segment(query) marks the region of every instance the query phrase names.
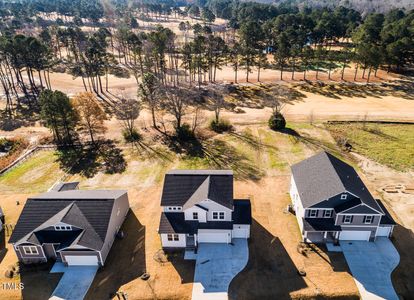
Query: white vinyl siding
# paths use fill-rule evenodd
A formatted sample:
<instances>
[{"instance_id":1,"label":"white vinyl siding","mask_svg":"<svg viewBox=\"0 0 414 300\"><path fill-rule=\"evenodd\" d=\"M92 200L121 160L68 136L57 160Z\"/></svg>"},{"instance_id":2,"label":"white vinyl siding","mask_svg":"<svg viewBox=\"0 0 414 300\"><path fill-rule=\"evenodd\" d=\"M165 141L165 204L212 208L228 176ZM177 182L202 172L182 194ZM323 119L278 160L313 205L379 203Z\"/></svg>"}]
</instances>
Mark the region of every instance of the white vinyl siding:
<instances>
[{"instance_id":1,"label":"white vinyl siding","mask_svg":"<svg viewBox=\"0 0 414 300\"><path fill-rule=\"evenodd\" d=\"M218 220L222 221L225 220L225 212L223 211L213 211L212 214L212 219L214 220Z\"/></svg>"},{"instance_id":2,"label":"white vinyl siding","mask_svg":"<svg viewBox=\"0 0 414 300\"><path fill-rule=\"evenodd\" d=\"M167 248L182 248L186 246L186 241L185 234L178 234L178 240L174 240L174 238L173 236L173 240L168 240L168 234L161 234L161 239L162 247Z\"/></svg>"}]
</instances>

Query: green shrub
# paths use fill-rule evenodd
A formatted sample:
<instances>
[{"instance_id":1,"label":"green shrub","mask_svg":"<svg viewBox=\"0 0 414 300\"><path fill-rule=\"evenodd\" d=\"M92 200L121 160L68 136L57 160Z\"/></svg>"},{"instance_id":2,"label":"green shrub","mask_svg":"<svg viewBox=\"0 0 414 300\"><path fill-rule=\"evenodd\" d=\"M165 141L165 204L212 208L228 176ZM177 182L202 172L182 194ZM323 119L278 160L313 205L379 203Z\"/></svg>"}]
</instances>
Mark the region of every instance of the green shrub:
<instances>
[{"instance_id":1,"label":"green shrub","mask_svg":"<svg viewBox=\"0 0 414 300\"><path fill-rule=\"evenodd\" d=\"M286 125L286 121L284 117L281 113L277 112L273 114L272 115L268 122L269 127L273 130L280 130L284 129Z\"/></svg>"},{"instance_id":2,"label":"green shrub","mask_svg":"<svg viewBox=\"0 0 414 300\"><path fill-rule=\"evenodd\" d=\"M224 119L219 119L218 123L215 119L210 122L210 129L218 133L221 133L231 131L233 127L229 121Z\"/></svg>"},{"instance_id":3,"label":"green shrub","mask_svg":"<svg viewBox=\"0 0 414 300\"><path fill-rule=\"evenodd\" d=\"M141 134L134 128L131 133L129 130L124 130L122 133L125 141L129 143L132 143L140 141L142 138Z\"/></svg>"}]
</instances>

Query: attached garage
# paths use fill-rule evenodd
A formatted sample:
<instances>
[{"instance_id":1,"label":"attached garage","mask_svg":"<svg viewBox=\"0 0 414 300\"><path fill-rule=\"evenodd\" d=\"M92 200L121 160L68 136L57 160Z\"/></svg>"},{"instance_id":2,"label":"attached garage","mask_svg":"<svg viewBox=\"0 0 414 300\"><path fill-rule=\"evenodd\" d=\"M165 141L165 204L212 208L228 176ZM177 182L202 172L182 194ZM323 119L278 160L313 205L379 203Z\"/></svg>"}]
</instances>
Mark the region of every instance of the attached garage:
<instances>
[{"instance_id":1,"label":"attached garage","mask_svg":"<svg viewBox=\"0 0 414 300\"><path fill-rule=\"evenodd\" d=\"M231 231L224 231L220 230L214 231L205 231L199 230L197 237L198 237L198 243L230 243L231 241Z\"/></svg>"},{"instance_id":2,"label":"attached garage","mask_svg":"<svg viewBox=\"0 0 414 300\"><path fill-rule=\"evenodd\" d=\"M371 231L341 231L339 236L339 240L355 240L355 241L359 240L364 241L369 241L370 235L371 235Z\"/></svg>"},{"instance_id":3,"label":"attached garage","mask_svg":"<svg viewBox=\"0 0 414 300\"><path fill-rule=\"evenodd\" d=\"M235 238L249 238L250 236L250 225L240 224L242 225L233 225L232 237Z\"/></svg>"},{"instance_id":4,"label":"attached garage","mask_svg":"<svg viewBox=\"0 0 414 300\"><path fill-rule=\"evenodd\" d=\"M69 267L70 266L97 266L98 264L98 257L96 256L91 256L65 256L65 259Z\"/></svg>"},{"instance_id":5,"label":"attached garage","mask_svg":"<svg viewBox=\"0 0 414 300\"><path fill-rule=\"evenodd\" d=\"M378 236L381 237L389 237L391 232L392 228L391 226L388 226L384 227L378 227L376 234L377 238Z\"/></svg>"}]
</instances>

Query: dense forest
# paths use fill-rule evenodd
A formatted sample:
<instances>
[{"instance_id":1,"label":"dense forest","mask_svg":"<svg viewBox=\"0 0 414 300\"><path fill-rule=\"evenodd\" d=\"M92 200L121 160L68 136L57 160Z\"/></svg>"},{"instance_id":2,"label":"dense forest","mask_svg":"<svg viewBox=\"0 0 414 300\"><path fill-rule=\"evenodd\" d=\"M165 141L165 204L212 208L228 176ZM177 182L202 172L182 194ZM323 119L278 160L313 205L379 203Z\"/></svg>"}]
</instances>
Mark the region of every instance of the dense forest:
<instances>
[{"instance_id":1,"label":"dense forest","mask_svg":"<svg viewBox=\"0 0 414 300\"><path fill-rule=\"evenodd\" d=\"M108 74L123 77L134 76L139 94L151 109L155 106L155 91L162 87L165 99L170 99L172 103L164 103L164 107L171 105L170 110L176 113L182 86L195 86L199 88L204 84L219 81L215 73L224 66L231 66L234 71L234 82L238 82L241 70L247 82L253 69L257 71L257 81L260 81L260 71L267 68L280 70L280 80L294 79L295 73L302 73L302 80L307 80L308 73L312 71L318 80L319 71L327 73L330 80L332 70L339 70L343 78L346 67L355 69L354 79L359 75L368 82L378 69L399 72L411 68L414 61L414 12L395 9L385 14L373 13L363 16L356 10L341 6L334 8L320 8L302 7L288 3L275 5L225 0L197 1L191 4L169 1L154 2L117 0L108 1L88 0L20 0L22 1L0 1L0 80L6 102L6 112L9 117L13 117L13 109L24 101L31 107L36 106L42 89L52 89L50 77L52 72L65 72L76 78L81 78L86 91L99 95L109 92ZM179 22L179 32L174 32L162 24L170 21ZM224 19L224 23L215 22L217 18ZM288 70L291 78L283 75ZM191 24L188 19L197 21Z\"/></svg>"}]
</instances>

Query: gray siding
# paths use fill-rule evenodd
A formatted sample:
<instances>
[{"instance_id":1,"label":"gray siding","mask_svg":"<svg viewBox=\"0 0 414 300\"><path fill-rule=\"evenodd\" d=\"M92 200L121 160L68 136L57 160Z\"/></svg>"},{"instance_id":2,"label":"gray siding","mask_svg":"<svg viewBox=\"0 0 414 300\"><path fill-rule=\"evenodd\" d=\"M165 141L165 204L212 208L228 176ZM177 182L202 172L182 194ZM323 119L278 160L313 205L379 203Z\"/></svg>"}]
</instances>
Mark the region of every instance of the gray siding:
<instances>
[{"instance_id":1,"label":"gray siding","mask_svg":"<svg viewBox=\"0 0 414 300\"><path fill-rule=\"evenodd\" d=\"M64 250L60 252L62 259L62 260L66 265L67 263L65 256L94 256L98 257L98 261L102 266L103 264L100 258L99 253L98 251L91 251L87 250L83 251L82 250L78 251Z\"/></svg>"},{"instance_id":2,"label":"gray siding","mask_svg":"<svg viewBox=\"0 0 414 300\"><path fill-rule=\"evenodd\" d=\"M43 249L46 257L49 258L56 258L56 255L54 249L53 244L43 244Z\"/></svg>"},{"instance_id":3,"label":"gray siding","mask_svg":"<svg viewBox=\"0 0 414 300\"><path fill-rule=\"evenodd\" d=\"M40 246L28 244L23 244L25 245L19 245L15 247L15 251L17 256L19 260L20 261L26 264L46 262L47 260L45 256L44 255L42 247ZM36 246L38 253L39 254L29 255L24 253L23 246Z\"/></svg>"},{"instance_id":4,"label":"gray siding","mask_svg":"<svg viewBox=\"0 0 414 300\"><path fill-rule=\"evenodd\" d=\"M123 223L128 212L130 207L127 192L119 198L115 200L112 211L110 221L108 225L108 229L104 244L101 250L102 260L105 261L114 241L116 235ZM119 209L119 215L117 214Z\"/></svg>"},{"instance_id":5,"label":"gray siding","mask_svg":"<svg viewBox=\"0 0 414 300\"><path fill-rule=\"evenodd\" d=\"M349 225L362 226L363 229L365 225L366 226L368 227L373 226L378 226L379 222L380 222L381 216L379 215L374 216L374 218L373 223L369 224L366 224L363 222L364 218L365 215L352 215L353 217L352 223L343 223L343 221L344 215L340 214L338 214L338 217L336 221L336 225Z\"/></svg>"}]
</instances>

